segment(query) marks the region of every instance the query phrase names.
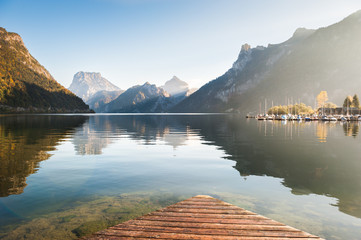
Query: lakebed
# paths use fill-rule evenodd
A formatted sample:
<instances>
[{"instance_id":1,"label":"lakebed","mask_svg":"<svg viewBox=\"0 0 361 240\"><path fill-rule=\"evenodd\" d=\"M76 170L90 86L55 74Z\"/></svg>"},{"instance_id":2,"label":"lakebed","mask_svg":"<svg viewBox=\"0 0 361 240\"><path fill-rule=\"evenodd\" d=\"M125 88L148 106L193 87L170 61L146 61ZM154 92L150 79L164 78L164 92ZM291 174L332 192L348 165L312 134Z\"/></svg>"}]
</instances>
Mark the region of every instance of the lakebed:
<instances>
[{"instance_id":1,"label":"lakebed","mask_svg":"<svg viewBox=\"0 0 361 240\"><path fill-rule=\"evenodd\" d=\"M164 207L195 195L203 194L210 195L300 229L328 239L357 239L361 225L361 143L359 133L360 123L300 122L265 122L230 114L91 114L77 115L0 115L1 196L0 201L0 237L7 239L60 239L73 239Z\"/></svg>"}]
</instances>

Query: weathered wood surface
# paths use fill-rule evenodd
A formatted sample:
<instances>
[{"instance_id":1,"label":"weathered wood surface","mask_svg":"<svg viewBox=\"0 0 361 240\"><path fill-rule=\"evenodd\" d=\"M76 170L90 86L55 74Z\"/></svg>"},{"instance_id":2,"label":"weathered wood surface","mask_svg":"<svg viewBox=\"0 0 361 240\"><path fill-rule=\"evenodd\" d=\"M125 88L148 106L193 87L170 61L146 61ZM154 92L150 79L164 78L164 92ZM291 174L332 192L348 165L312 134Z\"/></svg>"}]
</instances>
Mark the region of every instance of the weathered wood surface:
<instances>
[{"instance_id":1,"label":"weathered wood surface","mask_svg":"<svg viewBox=\"0 0 361 240\"><path fill-rule=\"evenodd\" d=\"M141 217L134 220L131 220L102 231L96 233L91 236L83 239L136 239L140 240L147 239L180 239L219 240L223 239L228 240L243 239L247 240L294 239L321 239L321 238L283 224L273 220L219 200L209 196L199 195Z\"/></svg>"}]
</instances>

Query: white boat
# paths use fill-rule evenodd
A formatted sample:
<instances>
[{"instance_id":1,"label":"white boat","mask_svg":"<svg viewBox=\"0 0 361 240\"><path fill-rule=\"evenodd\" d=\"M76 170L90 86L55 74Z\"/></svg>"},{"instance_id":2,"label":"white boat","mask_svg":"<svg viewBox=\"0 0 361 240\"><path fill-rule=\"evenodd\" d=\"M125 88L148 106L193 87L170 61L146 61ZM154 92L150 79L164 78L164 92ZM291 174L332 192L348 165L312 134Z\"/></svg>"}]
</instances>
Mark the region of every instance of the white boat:
<instances>
[{"instance_id":1,"label":"white boat","mask_svg":"<svg viewBox=\"0 0 361 240\"><path fill-rule=\"evenodd\" d=\"M329 121L328 117L326 116L322 116L321 121Z\"/></svg>"}]
</instances>

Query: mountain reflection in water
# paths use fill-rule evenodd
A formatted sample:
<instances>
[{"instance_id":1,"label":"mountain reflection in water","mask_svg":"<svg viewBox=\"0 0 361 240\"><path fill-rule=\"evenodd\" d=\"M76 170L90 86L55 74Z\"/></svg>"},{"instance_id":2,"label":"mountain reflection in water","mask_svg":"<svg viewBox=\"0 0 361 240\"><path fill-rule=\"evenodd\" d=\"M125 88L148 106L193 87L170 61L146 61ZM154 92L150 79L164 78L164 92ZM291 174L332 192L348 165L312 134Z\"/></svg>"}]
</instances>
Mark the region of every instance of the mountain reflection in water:
<instances>
[{"instance_id":1,"label":"mountain reflection in water","mask_svg":"<svg viewBox=\"0 0 361 240\"><path fill-rule=\"evenodd\" d=\"M54 150L56 145L58 145L62 138L72 133L75 127L79 127L86 121L87 117L81 116L54 116L36 115L32 116L20 115L0 116L0 197L5 197L14 194L21 194L26 186L26 177L36 172L39 167L39 162L46 160L50 157L49 151Z\"/></svg>"},{"instance_id":2,"label":"mountain reflection in water","mask_svg":"<svg viewBox=\"0 0 361 240\"><path fill-rule=\"evenodd\" d=\"M95 155L102 154L102 150L112 143L114 139L124 136L139 142L139 144L148 145L154 144L159 140L164 141L166 145L170 145L175 149L179 146L183 145L189 135L198 133L193 131L187 126L187 122L179 122L178 119L183 117L179 116L175 117L169 116L166 117L161 115L145 116L134 115L126 116L109 116L105 115L100 117L92 117L82 126L77 128L72 140L77 154L84 155Z\"/></svg>"},{"instance_id":3,"label":"mountain reflection in water","mask_svg":"<svg viewBox=\"0 0 361 240\"><path fill-rule=\"evenodd\" d=\"M100 155L110 145L115 143L117 139L126 137L132 139L142 145L163 144L173 146L174 150L183 145L193 136L198 136L204 140L204 144L214 145L224 151L227 159L235 161L235 168L244 179L251 175L262 176L270 176L283 179L283 185L291 189L292 193L298 195L306 195L311 193L333 197L338 199L337 205L340 211L361 219L361 148L358 134L359 128L359 123L287 122L266 122L249 119L234 115L96 115L94 116L28 116L0 117L0 154L1 160L0 175L0 196L4 197L13 194L21 194L26 185L25 179L39 168L39 162L49 158L49 152L65 137L70 139L77 154L84 155Z\"/></svg>"},{"instance_id":4,"label":"mountain reflection in water","mask_svg":"<svg viewBox=\"0 0 361 240\"><path fill-rule=\"evenodd\" d=\"M314 194L330 196L338 199L337 205L340 211L356 217L361 218L361 177L360 142L358 136L359 123L332 123L316 122L308 123L288 122L285 126L275 122L258 122L257 124L263 128L268 124L269 132L273 131L272 139L253 134L252 130L248 130L240 124L235 124L233 131L247 138L249 142L237 140L233 143L215 143L224 146L231 159L236 161L236 168L242 176L252 175L271 176L283 179L283 184L292 189L293 194ZM280 142L281 138L290 140ZM342 136L343 132L346 137Z\"/></svg>"},{"instance_id":5,"label":"mountain reflection in water","mask_svg":"<svg viewBox=\"0 0 361 240\"><path fill-rule=\"evenodd\" d=\"M345 136L352 136L356 138L359 131L359 123L343 123L315 122L309 123L289 122L285 123L279 122L267 122L252 120L245 122L237 116L208 116L166 116L162 115L148 116L108 116L91 118L88 123L75 133L73 141L78 154L94 154L94 149L101 154L101 148L110 143L110 139L126 133L133 139L138 141L142 144L153 144L157 141L163 141L175 148L185 142L191 134L200 135L207 143L221 147L228 154L228 159L236 161L235 169L239 171L241 176L255 175L262 176L266 175L283 179L283 184L292 189L292 194L308 194L312 193L334 197L339 200L337 205L342 212L361 218L361 176L360 151L352 148L353 144L360 145L356 140L345 138L330 139L327 143L327 137L334 137L341 134L338 130L343 129ZM77 135L85 130L90 137L85 137L86 141L78 141ZM104 133L112 135L104 139ZM79 151L79 149L92 149L89 151ZM347 147L341 145L348 145L349 140L352 144Z\"/></svg>"}]
</instances>

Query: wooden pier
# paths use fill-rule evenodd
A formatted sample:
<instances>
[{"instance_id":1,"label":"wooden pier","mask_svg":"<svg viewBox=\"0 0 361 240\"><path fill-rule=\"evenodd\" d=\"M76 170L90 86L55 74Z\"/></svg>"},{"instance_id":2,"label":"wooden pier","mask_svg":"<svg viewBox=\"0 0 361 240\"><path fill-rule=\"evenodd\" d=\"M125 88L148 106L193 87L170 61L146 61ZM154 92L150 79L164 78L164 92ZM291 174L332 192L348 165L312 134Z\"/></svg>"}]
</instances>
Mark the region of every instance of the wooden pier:
<instances>
[{"instance_id":1,"label":"wooden pier","mask_svg":"<svg viewBox=\"0 0 361 240\"><path fill-rule=\"evenodd\" d=\"M110 228L96 233L83 239L136 239L140 240L151 239L182 239L211 240L231 240L240 239L259 240L282 239L286 240L295 239L299 240L304 239L321 239L321 238L283 224L273 220L211 197L209 196L199 195L141 217L122 223Z\"/></svg>"}]
</instances>

